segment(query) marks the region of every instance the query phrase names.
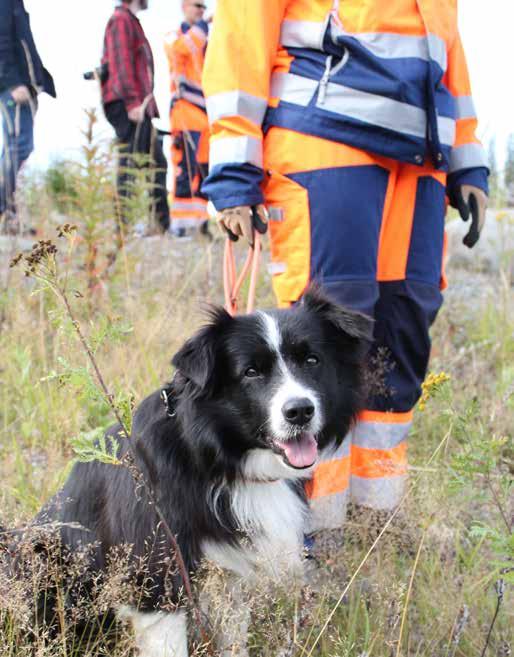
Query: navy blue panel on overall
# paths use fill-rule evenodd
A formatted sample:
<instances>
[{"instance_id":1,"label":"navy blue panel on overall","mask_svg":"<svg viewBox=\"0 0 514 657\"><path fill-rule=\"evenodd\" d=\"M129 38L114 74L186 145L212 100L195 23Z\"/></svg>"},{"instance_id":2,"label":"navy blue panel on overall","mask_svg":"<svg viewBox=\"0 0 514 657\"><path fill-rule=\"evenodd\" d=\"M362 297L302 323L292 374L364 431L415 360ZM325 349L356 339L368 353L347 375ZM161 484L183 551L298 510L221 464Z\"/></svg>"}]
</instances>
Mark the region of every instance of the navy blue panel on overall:
<instances>
[{"instance_id":1,"label":"navy blue panel on overall","mask_svg":"<svg viewBox=\"0 0 514 657\"><path fill-rule=\"evenodd\" d=\"M385 375L385 393L374 394L367 405L370 410L404 412L410 411L418 400L421 392L421 385L426 375L431 345L429 330L442 303L442 296L437 286L410 280L380 283L380 297L375 307L375 342L372 352L376 357L380 347L385 347L390 368Z\"/></svg>"},{"instance_id":2,"label":"navy blue panel on overall","mask_svg":"<svg viewBox=\"0 0 514 657\"><path fill-rule=\"evenodd\" d=\"M418 178L415 208L406 274L407 279L422 281L436 286L440 284L443 252L445 205L445 187L431 176Z\"/></svg>"},{"instance_id":3,"label":"navy blue panel on overall","mask_svg":"<svg viewBox=\"0 0 514 657\"><path fill-rule=\"evenodd\" d=\"M429 330L442 303L439 282L441 270L444 212L444 187L431 177L419 178L406 280L376 283L377 251L389 173L377 165L341 167L293 174L288 176L308 190L311 225L311 277L320 281L333 300L375 316L375 343L372 350L372 356L385 349L391 366L385 376L385 393L373 394L366 406L371 410L405 412L410 411L419 398L422 382L425 378L430 352Z\"/></svg>"},{"instance_id":4,"label":"navy blue panel on overall","mask_svg":"<svg viewBox=\"0 0 514 657\"><path fill-rule=\"evenodd\" d=\"M189 131L188 136L193 141L192 145L187 137L183 134L182 142L183 144L183 151L182 160L180 164L180 172L175 181L175 198L191 198L193 194L191 187L192 180L190 178L194 178L197 172L196 149L197 151L201 133L198 131Z\"/></svg>"},{"instance_id":5,"label":"navy blue panel on overall","mask_svg":"<svg viewBox=\"0 0 514 657\"><path fill-rule=\"evenodd\" d=\"M379 295L379 285L377 281L367 280L349 280L329 281L323 280L323 288L327 295L335 302L341 305L363 313L371 317L374 316L376 302L378 301Z\"/></svg>"},{"instance_id":6,"label":"navy blue panel on overall","mask_svg":"<svg viewBox=\"0 0 514 657\"><path fill-rule=\"evenodd\" d=\"M311 275L319 280L328 282L355 279L375 281L376 275L378 244L388 180L388 172L377 165L332 168L292 174L288 177L308 190L311 225Z\"/></svg>"}]
</instances>

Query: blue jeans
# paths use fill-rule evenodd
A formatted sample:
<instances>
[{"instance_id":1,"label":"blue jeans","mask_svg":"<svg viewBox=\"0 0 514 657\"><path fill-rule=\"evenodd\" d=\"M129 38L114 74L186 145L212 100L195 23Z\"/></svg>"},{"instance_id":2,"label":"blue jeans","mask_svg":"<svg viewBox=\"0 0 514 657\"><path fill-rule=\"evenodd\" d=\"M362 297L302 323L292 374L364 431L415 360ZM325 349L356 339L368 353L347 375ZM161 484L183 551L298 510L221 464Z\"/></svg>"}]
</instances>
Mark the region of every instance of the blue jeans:
<instances>
[{"instance_id":1,"label":"blue jeans","mask_svg":"<svg viewBox=\"0 0 514 657\"><path fill-rule=\"evenodd\" d=\"M0 108L3 142L0 157L0 215L7 210L15 214L15 201L16 179L20 168L34 149L33 134L34 116L36 103L16 104L9 91L0 92Z\"/></svg>"}]
</instances>

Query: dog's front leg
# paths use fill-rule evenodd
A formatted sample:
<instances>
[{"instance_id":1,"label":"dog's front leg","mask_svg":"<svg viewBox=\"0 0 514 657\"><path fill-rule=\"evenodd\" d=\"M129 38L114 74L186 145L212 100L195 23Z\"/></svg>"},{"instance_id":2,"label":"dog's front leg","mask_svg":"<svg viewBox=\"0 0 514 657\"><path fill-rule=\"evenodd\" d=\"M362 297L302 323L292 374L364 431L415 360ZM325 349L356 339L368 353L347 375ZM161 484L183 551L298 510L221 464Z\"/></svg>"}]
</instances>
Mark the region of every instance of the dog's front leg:
<instances>
[{"instance_id":1,"label":"dog's front leg","mask_svg":"<svg viewBox=\"0 0 514 657\"><path fill-rule=\"evenodd\" d=\"M248 632L251 618L251 614L248 596L245 592L244 588L243 581L235 576L229 576L226 589L227 594L226 597L226 618L217 637L217 644L221 657L248 657Z\"/></svg>"},{"instance_id":2,"label":"dog's front leg","mask_svg":"<svg viewBox=\"0 0 514 657\"><path fill-rule=\"evenodd\" d=\"M204 589L201 597L203 610L209 618L217 651L220 657L249 657L247 643L251 614L248 594L245 595L243 580L238 576L225 571L222 575L211 579L209 586Z\"/></svg>"},{"instance_id":3,"label":"dog's front leg","mask_svg":"<svg viewBox=\"0 0 514 657\"><path fill-rule=\"evenodd\" d=\"M123 608L118 614L121 619L130 621L134 630L135 644L138 650L138 657L188 657L187 632L187 626L186 613L181 610L171 613L159 611L153 612L141 612L134 609Z\"/></svg>"}]
</instances>

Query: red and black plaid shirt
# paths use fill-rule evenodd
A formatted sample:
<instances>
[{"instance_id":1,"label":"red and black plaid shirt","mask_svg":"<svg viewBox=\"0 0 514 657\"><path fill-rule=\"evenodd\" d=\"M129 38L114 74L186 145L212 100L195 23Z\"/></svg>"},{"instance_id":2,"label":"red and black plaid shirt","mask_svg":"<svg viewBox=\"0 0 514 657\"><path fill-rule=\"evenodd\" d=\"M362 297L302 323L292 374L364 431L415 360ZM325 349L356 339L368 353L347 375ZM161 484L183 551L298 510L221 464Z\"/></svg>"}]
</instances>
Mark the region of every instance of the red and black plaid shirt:
<instances>
[{"instance_id":1,"label":"red and black plaid shirt","mask_svg":"<svg viewBox=\"0 0 514 657\"><path fill-rule=\"evenodd\" d=\"M128 8L122 6L117 8L107 24L104 40L104 48L102 62L108 65L109 77L102 85L102 101L104 105L114 101L123 100L128 111L140 105L148 98L147 113L150 117L158 117L158 110L153 95L154 73L154 63L151 49L140 22L137 18Z\"/></svg>"}]
</instances>

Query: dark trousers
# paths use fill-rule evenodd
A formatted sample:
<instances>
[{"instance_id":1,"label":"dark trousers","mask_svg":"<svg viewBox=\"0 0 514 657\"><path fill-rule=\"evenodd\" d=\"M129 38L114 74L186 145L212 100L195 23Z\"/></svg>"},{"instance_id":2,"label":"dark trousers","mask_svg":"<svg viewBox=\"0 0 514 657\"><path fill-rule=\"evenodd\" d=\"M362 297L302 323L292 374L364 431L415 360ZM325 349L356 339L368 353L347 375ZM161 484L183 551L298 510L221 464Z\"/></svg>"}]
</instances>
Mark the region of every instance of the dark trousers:
<instances>
[{"instance_id":1,"label":"dark trousers","mask_svg":"<svg viewBox=\"0 0 514 657\"><path fill-rule=\"evenodd\" d=\"M115 101L104 106L105 115L115 130L119 145L119 155L117 181L117 187L121 210L121 220L126 224L125 208L127 199L132 195L134 180L134 168L143 166L148 168L152 180L149 190L152 200L152 209L158 222L163 230L168 230L170 223L170 214L168 202L166 183L167 173L167 162L163 152L162 142L150 119L147 115L142 123L137 124L129 120L125 106L122 101Z\"/></svg>"},{"instance_id":2,"label":"dark trousers","mask_svg":"<svg viewBox=\"0 0 514 657\"><path fill-rule=\"evenodd\" d=\"M176 136L174 145L177 150L181 151L182 157L175 182L175 198L190 198L195 197L207 199L200 189L201 182L207 177L208 169L208 164L197 161L197 155L200 139L202 133L198 131L188 131L187 134L183 132Z\"/></svg>"},{"instance_id":3,"label":"dark trousers","mask_svg":"<svg viewBox=\"0 0 514 657\"><path fill-rule=\"evenodd\" d=\"M31 153L34 147L33 136L33 126L36 101L32 103L16 104L9 91L0 92L0 104L1 126L3 138L2 150L0 156L0 215L7 211L15 215L15 196L17 175L21 167Z\"/></svg>"}]
</instances>

